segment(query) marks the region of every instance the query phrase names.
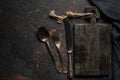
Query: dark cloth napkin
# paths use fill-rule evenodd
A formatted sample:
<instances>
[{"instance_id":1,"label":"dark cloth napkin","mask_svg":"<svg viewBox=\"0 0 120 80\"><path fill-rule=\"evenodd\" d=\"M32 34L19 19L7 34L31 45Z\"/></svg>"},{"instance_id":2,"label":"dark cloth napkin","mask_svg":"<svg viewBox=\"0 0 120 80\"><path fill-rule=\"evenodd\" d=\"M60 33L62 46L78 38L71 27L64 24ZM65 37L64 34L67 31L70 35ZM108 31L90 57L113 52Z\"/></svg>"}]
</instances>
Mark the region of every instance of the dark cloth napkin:
<instances>
[{"instance_id":1,"label":"dark cloth napkin","mask_svg":"<svg viewBox=\"0 0 120 80\"><path fill-rule=\"evenodd\" d=\"M118 0L90 0L90 2L96 6L97 6L98 9L106 16L107 16L108 19L106 20L108 20L113 24L112 35L112 45L113 43L112 47L113 45L112 50L112 74L110 78L110 80L120 80L120 1Z\"/></svg>"}]
</instances>

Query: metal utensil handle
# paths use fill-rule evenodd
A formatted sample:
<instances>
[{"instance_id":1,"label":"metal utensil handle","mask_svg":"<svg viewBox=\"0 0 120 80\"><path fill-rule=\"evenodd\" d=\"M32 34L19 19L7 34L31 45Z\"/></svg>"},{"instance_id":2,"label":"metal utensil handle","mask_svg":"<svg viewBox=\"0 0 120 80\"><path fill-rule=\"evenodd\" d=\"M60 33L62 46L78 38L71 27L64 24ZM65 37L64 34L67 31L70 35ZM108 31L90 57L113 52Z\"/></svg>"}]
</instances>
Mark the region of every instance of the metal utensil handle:
<instances>
[{"instance_id":1,"label":"metal utensil handle","mask_svg":"<svg viewBox=\"0 0 120 80\"><path fill-rule=\"evenodd\" d=\"M47 45L51 53L52 59L53 59L56 70L61 73L62 71L62 65L60 61L57 56L54 55L50 45L48 40Z\"/></svg>"},{"instance_id":2,"label":"metal utensil handle","mask_svg":"<svg viewBox=\"0 0 120 80\"><path fill-rule=\"evenodd\" d=\"M56 47L58 51L60 60L61 60L63 70L62 68L62 72L64 73L67 73L68 71L66 66L65 66L63 62L64 62L62 58L63 56L62 52L61 51L60 47L57 47L56 45ZM61 56L62 56L62 57L61 58Z\"/></svg>"},{"instance_id":3,"label":"metal utensil handle","mask_svg":"<svg viewBox=\"0 0 120 80\"><path fill-rule=\"evenodd\" d=\"M72 78L73 76L73 69L72 65L73 67L72 57L72 53L68 53L68 68L69 66L68 70L69 68L69 73L68 74L69 78Z\"/></svg>"}]
</instances>

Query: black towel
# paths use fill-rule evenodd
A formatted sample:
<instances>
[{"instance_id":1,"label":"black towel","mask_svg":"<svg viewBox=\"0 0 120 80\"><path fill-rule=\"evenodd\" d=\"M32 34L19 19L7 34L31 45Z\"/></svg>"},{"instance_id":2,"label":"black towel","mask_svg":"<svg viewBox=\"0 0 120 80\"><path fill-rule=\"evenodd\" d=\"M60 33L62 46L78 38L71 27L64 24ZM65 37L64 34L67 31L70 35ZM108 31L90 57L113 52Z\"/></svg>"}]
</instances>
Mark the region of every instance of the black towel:
<instances>
[{"instance_id":1,"label":"black towel","mask_svg":"<svg viewBox=\"0 0 120 80\"><path fill-rule=\"evenodd\" d=\"M112 35L113 40L112 41L113 46L112 51L112 58L113 56L112 61L112 67L113 67L112 71L112 75L110 79L111 80L120 80L120 1L118 0L90 0L90 2L92 2L96 7L97 5L98 10L99 8L101 12L103 12L104 15L108 17L108 21L109 19L112 24L113 24Z\"/></svg>"}]
</instances>

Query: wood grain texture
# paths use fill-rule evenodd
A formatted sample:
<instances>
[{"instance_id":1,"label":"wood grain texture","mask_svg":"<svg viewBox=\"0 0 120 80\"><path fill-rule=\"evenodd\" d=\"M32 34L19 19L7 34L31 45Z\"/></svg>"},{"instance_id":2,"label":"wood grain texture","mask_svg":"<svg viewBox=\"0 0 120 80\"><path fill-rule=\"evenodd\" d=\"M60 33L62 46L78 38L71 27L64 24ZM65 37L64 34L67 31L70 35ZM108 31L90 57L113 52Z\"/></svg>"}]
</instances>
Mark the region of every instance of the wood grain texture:
<instances>
[{"instance_id":1,"label":"wood grain texture","mask_svg":"<svg viewBox=\"0 0 120 80\"><path fill-rule=\"evenodd\" d=\"M74 47L75 51L74 56L75 74L77 76L108 76L110 74L111 70L111 46L112 48L111 43L111 36L112 26L109 24L95 23L97 24L92 25L88 23L89 24L76 24L74 28Z\"/></svg>"}]
</instances>

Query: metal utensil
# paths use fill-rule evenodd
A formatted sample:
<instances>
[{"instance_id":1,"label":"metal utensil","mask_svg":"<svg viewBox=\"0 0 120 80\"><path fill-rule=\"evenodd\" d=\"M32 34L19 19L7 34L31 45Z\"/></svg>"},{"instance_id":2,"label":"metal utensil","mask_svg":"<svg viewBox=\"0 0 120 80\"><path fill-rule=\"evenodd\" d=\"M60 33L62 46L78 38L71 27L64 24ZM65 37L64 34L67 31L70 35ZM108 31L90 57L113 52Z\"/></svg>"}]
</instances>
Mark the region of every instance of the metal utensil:
<instances>
[{"instance_id":1,"label":"metal utensil","mask_svg":"<svg viewBox=\"0 0 120 80\"><path fill-rule=\"evenodd\" d=\"M67 69L65 65L63 63L62 57L60 56L63 56L61 50L60 46L61 48L61 41L60 41L58 33L57 34L56 29L53 29L50 31L50 35L54 42L58 52L58 55L61 61L63 70L62 71L63 73L67 73Z\"/></svg>"},{"instance_id":2,"label":"metal utensil","mask_svg":"<svg viewBox=\"0 0 120 80\"><path fill-rule=\"evenodd\" d=\"M64 20L65 29L66 39L66 44L68 56L68 76L69 78L73 78L73 57L72 59L73 51L73 38L72 27L70 26L69 19L67 18L65 19Z\"/></svg>"},{"instance_id":3,"label":"metal utensil","mask_svg":"<svg viewBox=\"0 0 120 80\"><path fill-rule=\"evenodd\" d=\"M50 36L48 32L44 27L40 27L40 28L37 34L38 37L41 41L46 43L51 53L52 59L53 59L56 70L61 73L62 71L62 65L59 59L55 53L53 53L53 52L50 45Z\"/></svg>"}]
</instances>

